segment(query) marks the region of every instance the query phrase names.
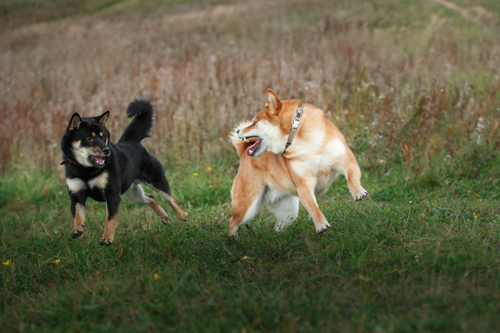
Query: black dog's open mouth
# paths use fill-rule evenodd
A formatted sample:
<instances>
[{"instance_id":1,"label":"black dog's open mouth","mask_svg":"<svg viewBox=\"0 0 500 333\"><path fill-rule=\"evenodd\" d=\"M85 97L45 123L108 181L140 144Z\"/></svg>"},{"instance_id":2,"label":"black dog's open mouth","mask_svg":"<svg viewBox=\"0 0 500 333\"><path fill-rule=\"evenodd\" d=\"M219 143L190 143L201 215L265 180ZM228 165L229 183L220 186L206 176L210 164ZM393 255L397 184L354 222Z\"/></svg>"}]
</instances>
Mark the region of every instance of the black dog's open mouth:
<instances>
[{"instance_id":1,"label":"black dog's open mouth","mask_svg":"<svg viewBox=\"0 0 500 333\"><path fill-rule=\"evenodd\" d=\"M104 166L105 162L105 161L104 157L96 156L89 156L89 159L94 166L99 168Z\"/></svg>"}]
</instances>

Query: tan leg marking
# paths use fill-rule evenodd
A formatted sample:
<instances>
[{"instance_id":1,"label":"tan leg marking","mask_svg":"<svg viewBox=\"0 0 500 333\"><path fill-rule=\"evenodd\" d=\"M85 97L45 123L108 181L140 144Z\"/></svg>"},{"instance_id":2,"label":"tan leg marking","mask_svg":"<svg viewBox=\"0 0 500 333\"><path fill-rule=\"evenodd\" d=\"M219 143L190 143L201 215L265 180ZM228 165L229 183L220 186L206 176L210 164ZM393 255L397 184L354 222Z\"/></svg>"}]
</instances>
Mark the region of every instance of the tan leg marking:
<instances>
[{"instance_id":1,"label":"tan leg marking","mask_svg":"<svg viewBox=\"0 0 500 333\"><path fill-rule=\"evenodd\" d=\"M119 206L114 216L110 219L109 218L109 211L107 206L106 213L106 220L105 225L104 232L99 242L100 245L104 245L108 246L112 244L114 238L115 232L117 226L119 214Z\"/></svg>"},{"instance_id":2,"label":"tan leg marking","mask_svg":"<svg viewBox=\"0 0 500 333\"><path fill-rule=\"evenodd\" d=\"M168 221L168 215L153 197L152 195L148 193L144 193L144 195L148 197L150 200L148 204L161 219L162 223L166 224Z\"/></svg>"},{"instance_id":3,"label":"tan leg marking","mask_svg":"<svg viewBox=\"0 0 500 333\"><path fill-rule=\"evenodd\" d=\"M188 214L182 210L172 195L169 194L162 191L157 190L161 197L163 197L168 203L171 206L175 213L177 218L178 219L182 221L188 221Z\"/></svg>"},{"instance_id":4,"label":"tan leg marking","mask_svg":"<svg viewBox=\"0 0 500 333\"><path fill-rule=\"evenodd\" d=\"M188 221L188 214L180 208L180 207L172 195L165 192L155 187L150 184L147 184L150 188L157 192L163 199L165 199L175 212L177 219L181 220L182 221Z\"/></svg>"},{"instance_id":5,"label":"tan leg marking","mask_svg":"<svg viewBox=\"0 0 500 333\"><path fill-rule=\"evenodd\" d=\"M72 231L71 232L71 236L72 238L76 238L82 235L84 231L84 223L86 211L86 207L78 203L75 206L75 210L74 227Z\"/></svg>"},{"instance_id":6,"label":"tan leg marking","mask_svg":"<svg viewBox=\"0 0 500 333\"><path fill-rule=\"evenodd\" d=\"M146 204L151 207L160 218L162 222L166 224L168 220L168 216L167 214L153 197L151 194L145 193L141 185L134 183L123 195L130 200L136 203L141 204Z\"/></svg>"}]
</instances>

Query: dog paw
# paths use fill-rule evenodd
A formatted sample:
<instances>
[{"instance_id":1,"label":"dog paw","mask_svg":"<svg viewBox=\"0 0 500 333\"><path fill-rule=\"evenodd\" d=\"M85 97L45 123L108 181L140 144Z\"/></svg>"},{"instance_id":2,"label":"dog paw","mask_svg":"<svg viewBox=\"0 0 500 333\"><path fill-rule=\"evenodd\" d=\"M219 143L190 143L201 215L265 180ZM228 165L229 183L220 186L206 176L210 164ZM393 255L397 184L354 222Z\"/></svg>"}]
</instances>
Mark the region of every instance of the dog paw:
<instances>
[{"instance_id":1,"label":"dog paw","mask_svg":"<svg viewBox=\"0 0 500 333\"><path fill-rule=\"evenodd\" d=\"M181 221L188 221L188 214L185 212L183 212L179 214L176 214L176 217Z\"/></svg>"},{"instance_id":2,"label":"dog paw","mask_svg":"<svg viewBox=\"0 0 500 333\"><path fill-rule=\"evenodd\" d=\"M353 195L354 200L357 201L363 200L363 199L367 197L368 193L363 187L361 190L354 194Z\"/></svg>"},{"instance_id":3,"label":"dog paw","mask_svg":"<svg viewBox=\"0 0 500 333\"><path fill-rule=\"evenodd\" d=\"M163 224L167 224L168 222L168 215L165 214L165 215L161 217L161 221Z\"/></svg>"},{"instance_id":4,"label":"dog paw","mask_svg":"<svg viewBox=\"0 0 500 333\"><path fill-rule=\"evenodd\" d=\"M326 223L316 227L316 232L319 234L323 233L329 230L330 228L329 222L328 224L326 221Z\"/></svg>"},{"instance_id":5,"label":"dog paw","mask_svg":"<svg viewBox=\"0 0 500 333\"><path fill-rule=\"evenodd\" d=\"M84 225L80 225L82 226L75 227L71 232L71 236L73 239L77 238L83 234L84 230Z\"/></svg>"},{"instance_id":6,"label":"dog paw","mask_svg":"<svg viewBox=\"0 0 500 333\"><path fill-rule=\"evenodd\" d=\"M229 231L229 236L232 238L237 238L238 234L238 227L233 227L232 229L230 226Z\"/></svg>"},{"instance_id":7,"label":"dog paw","mask_svg":"<svg viewBox=\"0 0 500 333\"><path fill-rule=\"evenodd\" d=\"M104 238L104 237L100 239L99 244L102 246L110 246L112 244L113 240L112 238Z\"/></svg>"}]
</instances>

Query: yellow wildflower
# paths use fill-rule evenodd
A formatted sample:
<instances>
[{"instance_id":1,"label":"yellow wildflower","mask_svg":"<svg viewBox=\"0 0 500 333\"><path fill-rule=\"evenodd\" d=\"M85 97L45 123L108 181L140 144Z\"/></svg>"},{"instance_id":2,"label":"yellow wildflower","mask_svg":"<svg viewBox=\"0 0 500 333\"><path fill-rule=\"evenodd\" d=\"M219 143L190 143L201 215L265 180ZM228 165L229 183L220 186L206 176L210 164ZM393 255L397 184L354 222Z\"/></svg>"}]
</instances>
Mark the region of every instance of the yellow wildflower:
<instances>
[{"instance_id":1,"label":"yellow wildflower","mask_svg":"<svg viewBox=\"0 0 500 333\"><path fill-rule=\"evenodd\" d=\"M210 171L211 169L211 167L208 167L207 170Z\"/></svg>"},{"instance_id":2,"label":"yellow wildflower","mask_svg":"<svg viewBox=\"0 0 500 333\"><path fill-rule=\"evenodd\" d=\"M54 261L51 261L57 265L59 265L59 264L61 260L59 259L58 259Z\"/></svg>"},{"instance_id":3,"label":"yellow wildflower","mask_svg":"<svg viewBox=\"0 0 500 333\"><path fill-rule=\"evenodd\" d=\"M411 200L408 202L411 204L414 202Z\"/></svg>"},{"instance_id":4,"label":"yellow wildflower","mask_svg":"<svg viewBox=\"0 0 500 333\"><path fill-rule=\"evenodd\" d=\"M2 262L3 266L6 267L4 266L9 266L10 265L10 261L8 259L6 262Z\"/></svg>"},{"instance_id":5,"label":"yellow wildflower","mask_svg":"<svg viewBox=\"0 0 500 333\"><path fill-rule=\"evenodd\" d=\"M196 177L198 177L198 173L196 173L192 174Z\"/></svg>"},{"instance_id":6,"label":"yellow wildflower","mask_svg":"<svg viewBox=\"0 0 500 333\"><path fill-rule=\"evenodd\" d=\"M156 280L158 279L158 274L154 274L153 276L155 281Z\"/></svg>"},{"instance_id":7,"label":"yellow wildflower","mask_svg":"<svg viewBox=\"0 0 500 333\"><path fill-rule=\"evenodd\" d=\"M21 153L18 155L22 158L24 155L25 154Z\"/></svg>"}]
</instances>

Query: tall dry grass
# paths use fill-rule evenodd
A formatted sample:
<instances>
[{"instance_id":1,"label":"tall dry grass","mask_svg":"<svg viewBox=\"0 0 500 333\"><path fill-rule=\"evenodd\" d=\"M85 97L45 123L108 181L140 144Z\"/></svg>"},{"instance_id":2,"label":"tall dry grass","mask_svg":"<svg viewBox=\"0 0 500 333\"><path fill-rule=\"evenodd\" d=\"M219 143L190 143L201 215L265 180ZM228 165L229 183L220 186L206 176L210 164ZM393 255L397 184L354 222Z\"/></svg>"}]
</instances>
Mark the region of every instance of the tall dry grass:
<instances>
[{"instance_id":1,"label":"tall dry grass","mask_svg":"<svg viewBox=\"0 0 500 333\"><path fill-rule=\"evenodd\" d=\"M157 107L157 117L153 138L145 141L145 145L165 163L217 163L236 158L227 135L240 120L249 118L264 105L265 90L271 86L282 99L298 98L323 108L345 135L365 168L373 170L398 160L418 175L435 154L460 154L474 145L500 147L499 129L498 74L500 63L500 40L497 27L485 27L440 15L437 4L421 4L423 9L409 21L390 20L386 15L391 7L379 7L358 2L300 1L257 2L175 9L169 8L147 13L133 13L68 19L5 32L0 39L0 111L1 166L4 172L18 168L56 168L61 158L59 142L72 112L91 117L111 109L110 127L113 139L117 139L126 125L125 108L132 99L140 96L151 99ZM412 15L415 7L395 7Z\"/></svg>"}]
</instances>

